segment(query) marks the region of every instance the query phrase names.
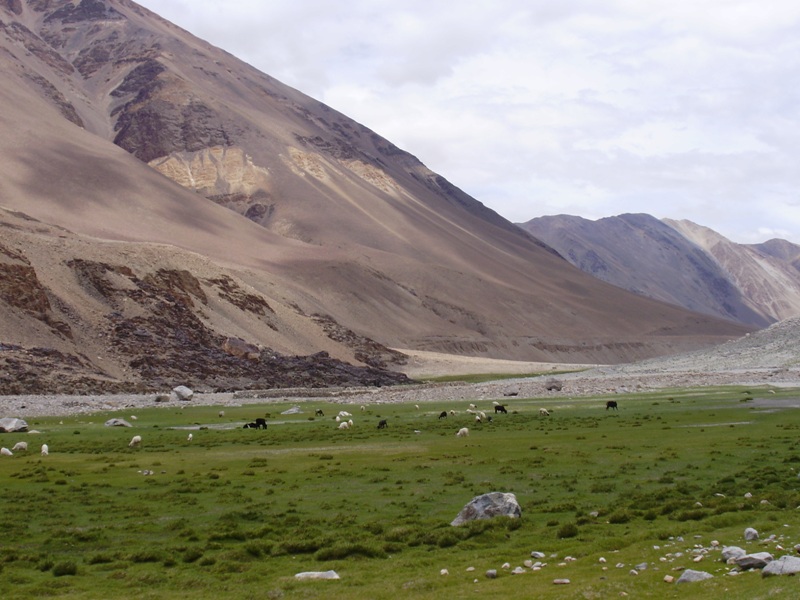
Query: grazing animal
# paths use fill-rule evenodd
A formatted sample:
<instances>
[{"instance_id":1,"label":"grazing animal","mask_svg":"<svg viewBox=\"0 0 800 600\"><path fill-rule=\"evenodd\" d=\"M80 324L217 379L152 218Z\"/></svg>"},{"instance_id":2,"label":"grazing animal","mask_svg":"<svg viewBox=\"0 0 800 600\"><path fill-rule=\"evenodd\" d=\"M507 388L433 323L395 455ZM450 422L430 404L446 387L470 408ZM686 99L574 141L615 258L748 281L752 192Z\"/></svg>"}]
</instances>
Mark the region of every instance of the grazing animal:
<instances>
[{"instance_id":1,"label":"grazing animal","mask_svg":"<svg viewBox=\"0 0 800 600\"><path fill-rule=\"evenodd\" d=\"M415 404L415 407L418 411L419 409L419 405L417 404Z\"/></svg>"},{"instance_id":2,"label":"grazing animal","mask_svg":"<svg viewBox=\"0 0 800 600\"><path fill-rule=\"evenodd\" d=\"M439 415L439 419L447 418L448 414L446 411L442 411Z\"/></svg>"},{"instance_id":3,"label":"grazing animal","mask_svg":"<svg viewBox=\"0 0 800 600\"><path fill-rule=\"evenodd\" d=\"M475 404L471 403L469 404L469 408L475 410L473 409L477 409L477 406Z\"/></svg>"},{"instance_id":4,"label":"grazing animal","mask_svg":"<svg viewBox=\"0 0 800 600\"><path fill-rule=\"evenodd\" d=\"M324 417L324 413L321 409L317 409L315 412L315 416Z\"/></svg>"},{"instance_id":5,"label":"grazing animal","mask_svg":"<svg viewBox=\"0 0 800 600\"><path fill-rule=\"evenodd\" d=\"M350 426L348 422L347 421L343 421L339 424L338 429L343 430L349 429Z\"/></svg>"},{"instance_id":6,"label":"grazing animal","mask_svg":"<svg viewBox=\"0 0 800 600\"><path fill-rule=\"evenodd\" d=\"M617 410L618 410L618 405L617 401L613 400L609 400L606 404L606 410L610 409Z\"/></svg>"},{"instance_id":7,"label":"grazing animal","mask_svg":"<svg viewBox=\"0 0 800 600\"><path fill-rule=\"evenodd\" d=\"M225 416L225 412L224 410L220 410L218 413L218 416L221 418Z\"/></svg>"},{"instance_id":8,"label":"grazing animal","mask_svg":"<svg viewBox=\"0 0 800 600\"><path fill-rule=\"evenodd\" d=\"M482 421L480 415L476 415L475 418L475 422L477 423L481 423Z\"/></svg>"},{"instance_id":9,"label":"grazing animal","mask_svg":"<svg viewBox=\"0 0 800 600\"><path fill-rule=\"evenodd\" d=\"M540 408L539 411L540 416L550 416L550 412L545 408Z\"/></svg>"},{"instance_id":10,"label":"grazing animal","mask_svg":"<svg viewBox=\"0 0 800 600\"><path fill-rule=\"evenodd\" d=\"M258 427L258 425L254 422L249 422L251 423L247 423L242 427L245 429L249 429L247 428L253 429L257 429Z\"/></svg>"},{"instance_id":11,"label":"grazing animal","mask_svg":"<svg viewBox=\"0 0 800 600\"><path fill-rule=\"evenodd\" d=\"M43 444L41 448L41 455L43 456L47 456L49 453L49 448L47 444Z\"/></svg>"},{"instance_id":12,"label":"grazing animal","mask_svg":"<svg viewBox=\"0 0 800 600\"><path fill-rule=\"evenodd\" d=\"M481 410L478 414L480 418L482 421L487 419L487 415L482 411Z\"/></svg>"},{"instance_id":13,"label":"grazing animal","mask_svg":"<svg viewBox=\"0 0 800 600\"><path fill-rule=\"evenodd\" d=\"M141 445L142 440L141 436L137 435L134 435L129 444L129 447L137 447Z\"/></svg>"},{"instance_id":14,"label":"grazing animal","mask_svg":"<svg viewBox=\"0 0 800 600\"><path fill-rule=\"evenodd\" d=\"M26 451L28 450L28 446L27 442L21 441L19 442L18 442L12 447L12 451Z\"/></svg>"},{"instance_id":15,"label":"grazing animal","mask_svg":"<svg viewBox=\"0 0 800 600\"><path fill-rule=\"evenodd\" d=\"M507 410L504 405L499 405L499 404L494 406L494 408L495 414L500 413L507 414Z\"/></svg>"},{"instance_id":16,"label":"grazing animal","mask_svg":"<svg viewBox=\"0 0 800 600\"><path fill-rule=\"evenodd\" d=\"M388 423L386 419L383 419L379 421L377 428L380 429L384 429L388 427Z\"/></svg>"},{"instance_id":17,"label":"grazing animal","mask_svg":"<svg viewBox=\"0 0 800 600\"><path fill-rule=\"evenodd\" d=\"M354 425L354 423L352 419L351 419L349 421L348 419L348 424L351 429Z\"/></svg>"},{"instance_id":18,"label":"grazing animal","mask_svg":"<svg viewBox=\"0 0 800 600\"><path fill-rule=\"evenodd\" d=\"M450 416L454 416L456 415L456 411L452 409L449 412Z\"/></svg>"},{"instance_id":19,"label":"grazing animal","mask_svg":"<svg viewBox=\"0 0 800 600\"><path fill-rule=\"evenodd\" d=\"M465 427L466 428L461 428L456 434L457 437L467 437L469 434L469 429Z\"/></svg>"},{"instance_id":20,"label":"grazing animal","mask_svg":"<svg viewBox=\"0 0 800 600\"><path fill-rule=\"evenodd\" d=\"M13 456L13 455L12 451L5 447L1 447L3 448L0 448L0 455L7 456Z\"/></svg>"},{"instance_id":21,"label":"grazing animal","mask_svg":"<svg viewBox=\"0 0 800 600\"><path fill-rule=\"evenodd\" d=\"M338 414L338 416L343 418L352 416L352 414L346 411L340 411Z\"/></svg>"},{"instance_id":22,"label":"grazing animal","mask_svg":"<svg viewBox=\"0 0 800 600\"><path fill-rule=\"evenodd\" d=\"M360 409L362 412L366 411L366 408L363 404L362 406L361 404Z\"/></svg>"},{"instance_id":23,"label":"grazing animal","mask_svg":"<svg viewBox=\"0 0 800 600\"><path fill-rule=\"evenodd\" d=\"M187 439L187 441L192 441L193 438L193 434L191 433L189 433Z\"/></svg>"},{"instance_id":24,"label":"grazing animal","mask_svg":"<svg viewBox=\"0 0 800 600\"><path fill-rule=\"evenodd\" d=\"M256 428L261 429L267 429L267 423L265 419L260 417L255 419L256 427Z\"/></svg>"}]
</instances>

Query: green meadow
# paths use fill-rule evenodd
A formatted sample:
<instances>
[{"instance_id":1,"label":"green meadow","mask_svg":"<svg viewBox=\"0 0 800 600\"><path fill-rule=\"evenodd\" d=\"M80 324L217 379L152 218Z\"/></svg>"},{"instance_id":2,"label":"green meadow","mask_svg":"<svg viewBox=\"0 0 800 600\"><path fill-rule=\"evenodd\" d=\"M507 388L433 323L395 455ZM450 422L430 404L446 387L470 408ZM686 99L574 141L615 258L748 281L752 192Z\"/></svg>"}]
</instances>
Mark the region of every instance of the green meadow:
<instances>
[{"instance_id":1,"label":"green meadow","mask_svg":"<svg viewBox=\"0 0 800 600\"><path fill-rule=\"evenodd\" d=\"M800 542L800 411L800 390L731 387L690 389L618 396L619 412L605 410L606 397L567 399L508 399L508 414L493 415L491 402L471 400L433 404L344 405L319 400L299 403L303 414L281 415L292 405L285 402L237 407L192 406L82 415L69 418L29 418L27 423L41 434L2 434L0 445L10 447L24 439L31 450L0 458L0 598L140 599L299 598L413 599L470 598L800 598L800 581L793 577L762 578L758 571L732 576L711 541L782 556ZM456 529L448 524L473 496L492 491L514 492L522 508L522 517L476 521ZM688 568L712 572L714 579L679 586L662 581ZM336 570L339 581L299 581L296 572ZM351 412L355 428L341 432L332 418L340 409ZM473 401L494 420L480 425L465 411ZM107 418L133 416L132 428L105 428ZM240 424L267 415L268 430L242 429ZM542 561L542 569L511 574L527 560ZM756 527L762 539L745 543L744 528ZM138 433L142 446L130 449L127 442ZM470 437L456 438L455 431L469 426ZM439 420L439 412L453 409L458 414ZM40 456L41 443L49 444L50 456ZM496 580L484 577L488 569L499 571ZM388 419L388 429L376 429L379 419ZM532 550L546 554L544 559L531 559Z\"/></svg>"}]
</instances>

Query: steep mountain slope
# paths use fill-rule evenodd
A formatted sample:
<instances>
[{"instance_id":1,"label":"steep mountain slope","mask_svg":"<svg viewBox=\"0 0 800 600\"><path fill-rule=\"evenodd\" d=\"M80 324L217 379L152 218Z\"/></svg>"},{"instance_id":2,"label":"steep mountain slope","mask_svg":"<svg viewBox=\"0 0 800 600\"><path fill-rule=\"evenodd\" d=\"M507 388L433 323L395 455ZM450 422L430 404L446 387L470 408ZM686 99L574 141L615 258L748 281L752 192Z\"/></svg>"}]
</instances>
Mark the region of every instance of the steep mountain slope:
<instances>
[{"instance_id":1,"label":"steep mountain slope","mask_svg":"<svg viewBox=\"0 0 800 600\"><path fill-rule=\"evenodd\" d=\"M154 307L188 298L220 296L226 276L274 310L266 327L222 304L183 301L184 308L202 320L215 337L198 343L214 343L231 335L285 354L326 351L336 358L364 364L364 347L390 346L533 360L615 362L706 345L741 334L747 329L639 297L593 279L568 264L550 248L490 210L375 133L200 40L128 0L6 0L0 6L0 200L9 237L4 252L17 266L27 264L54 312L46 318L86 333L80 343L25 311L12 291L0 300L8 317L0 325L0 343L51 348L85 359L111 378L123 378L133 358L123 351L113 364L100 369L95 347L85 353L78 348L90 338L109 335L105 327L120 312L116 300L89 301L98 277L123 290L166 278L169 296L138 305L136 317L153 318ZM212 273L202 278L195 273L201 263ZM96 263L86 276L80 261ZM156 345L164 332L158 329L151 338ZM189 277L158 274L188 271Z\"/></svg>"},{"instance_id":2,"label":"steep mountain slope","mask_svg":"<svg viewBox=\"0 0 800 600\"><path fill-rule=\"evenodd\" d=\"M776 240L758 247L734 244L711 230L686 221L660 220L648 215L627 214L593 221L565 215L532 219L521 227L549 244L577 267L603 280L634 292L708 314L716 315L759 327L800 313L800 273L791 261L797 259L799 248L788 242Z\"/></svg>"},{"instance_id":3,"label":"steep mountain slope","mask_svg":"<svg viewBox=\"0 0 800 600\"><path fill-rule=\"evenodd\" d=\"M800 272L797 268L797 258L800 253L800 247L783 240L775 240L759 245L745 245L733 243L712 230L685 220L680 221L665 219L665 222L708 253L723 269L732 283L740 290L750 306L775 320L781 320L800 315Z\"/></svg>"}]
</instances>

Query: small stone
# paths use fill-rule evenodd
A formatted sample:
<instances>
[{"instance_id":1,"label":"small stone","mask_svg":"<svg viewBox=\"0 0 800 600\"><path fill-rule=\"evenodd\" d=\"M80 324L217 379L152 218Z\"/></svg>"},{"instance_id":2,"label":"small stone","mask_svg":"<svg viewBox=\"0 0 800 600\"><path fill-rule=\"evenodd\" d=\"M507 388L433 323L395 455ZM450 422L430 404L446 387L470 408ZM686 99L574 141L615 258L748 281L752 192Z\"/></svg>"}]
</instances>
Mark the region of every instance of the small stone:
<instances>
[{"instance_id":1,"label":"small stone","mask_svg":"<svg viewBox=\"0 0 800 600\"><path fill-rule=\"evenodd\" d=\"M749 541L753 541L759 539L759 535L757 531L753 528L750 527L745 529L744 536L745 540Z\"/></svg>"},{"instance_id":2,"label":"small stone","mask_svg":"<svg viewBox=\"0 0 800 600\"><path fill-rule=\"evenodd\" d=\"M607 561L605 557L600 557L598 560L598 562L602 563L606 563Z\"/></svg>"},{"instance_id":3,"label":"small stone","mask_svg":"<svg viewBox=\"0 0 800 600\"><path fill-rule=\"evenodd\" d=\"M511 566L510 563L506 562L500 567L503 569L510 569Z\"/></svg>"},{"instance_id":4,"label":"small stone","mask_svg":"<svg viewBox=\"0 0 800 600\"><path fill-rule=\"evenodd\" d=\"M553 582L554 585L567 585L571 583L569 579L555 579Z\"/></svg>"},{"instance_id":5,"label":"small stone","mask_svg":"<svg viewBox=\"0 0 800 600\"><path fill-rule=\"evenodd\" d=\"M524 568L517 566L519 567L514 568L512 572L512 574L519 575L517 574L522 574L526 572Z\"/></svg>"},{"instance_id":6,"label":"small stone","mask_svg":"<svg viewBox=\"0 0 800 600\"><path fill-rule=\"evenodd\" d=\"M697 563L703 560L703 555L697 555L693 560L693 562Z\"/></svg>"},{"instance_id":7,"label":"small stone","mask_svg":"<svg viewBox=\"0 0 800 600\"><path fill-rule=\"evenodd\" d=\"M474 567L471 566L466 569L467 572L471 572L475 571L475 567Z\"/></svg>"},{"instance_id":8,"label":"small stone","mask_svg":"<svg viewBox=\"0 0 800 600\"><path fill-rule=\"evenodd\" d=\"M490 579L494 579L497 578L497 570L493 569L491 569L486 571L485 576Z\"/></svg>"},{"instance_id":9,"label":"small stone","mask_svg":"<svg viewBox=\"0 0 800 600\"><path fill-rule=\"evenodd\" d=\"M639 572L635 569L631 569L629 572L630 575L637 576L639 575Z\"/></svg>"},{"instance_id":10,"label":"small stone","mask_svg":"<svg viewBox=\"0 0 800 600\"><path fill-rule=\"evenodd\" d=\"M444 576L449 575L449 573L448 569L441 569L440 571L440 575Z\"/></svg>"},{"instance_id":11,"label":"small stone","mask_svg":"<svg viewBox=\"0 0 800 600\"><path fill-rule=\"evenodd\" d=\"M672 583L676 580L675 579L673 576L669 575L665 575L663 579L664 582L667 583Z\"/></svg>"},{"instance_id":12,"label":"small stone","mask_svg":"<svg viewBox=\"0 0 800 600\"><path fill-rule=\"evenodd\" d=\"M537 551L532 551L530 554L531 558L537 559L541 559L545 558L546 555L544 553Z\"/></svg>"}]
</instances>

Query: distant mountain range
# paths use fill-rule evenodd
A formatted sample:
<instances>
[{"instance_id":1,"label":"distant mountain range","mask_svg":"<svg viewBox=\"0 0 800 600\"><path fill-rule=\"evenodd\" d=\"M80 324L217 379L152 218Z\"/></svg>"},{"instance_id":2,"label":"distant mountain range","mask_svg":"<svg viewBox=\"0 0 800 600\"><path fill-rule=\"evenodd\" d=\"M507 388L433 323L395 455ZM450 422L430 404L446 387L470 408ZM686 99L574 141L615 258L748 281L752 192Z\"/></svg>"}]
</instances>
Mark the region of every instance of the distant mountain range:
<instances>
[{"instance_id":1,"label":"distant mountain range","mask_svg":"<svg viewBox=\"0 0 800 600\"><path fill-rule=\"evenodd\" d=\"M778 239L755 245L736 244L710 229L685 220L657 219L647 214L625 214L592 221L574 216L561 215L535 218L519 226L552 247L571 263L584 271L604 281L644 296L665 301L692 310L733 320L758 327L764 327L777 321L800 315L800 246Z\"/></svg>"},{"instance_id":2,"label":"distant mountain range","mask_svg":"<svg viewBox=\"0 0 800 600\"><path fill-rule=\"evenodd\" d=\"M526 360L605 363L625 361L701 347L736 337L754 328L631 293L577 270L541 240L515 226L376 133L188 33L129 0L5 0L0 3L0 305L0 387L17 390L154 387L179 379L213 388L289 384L298 377L280 378L262 363L277 357L317 355L357 366L401 368L403 348ZM308 375L318 386L336 380Z\"/></svg>"}]
</instances>

